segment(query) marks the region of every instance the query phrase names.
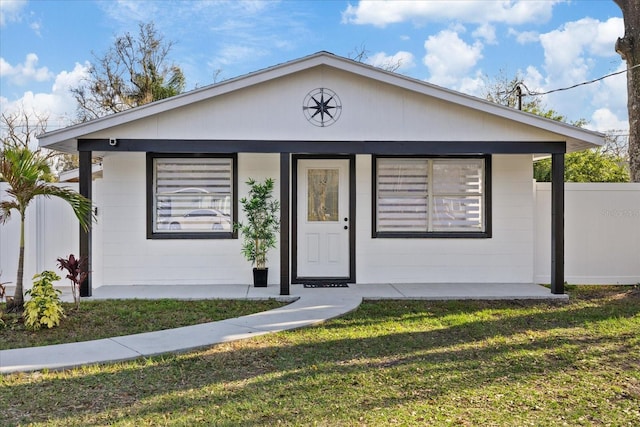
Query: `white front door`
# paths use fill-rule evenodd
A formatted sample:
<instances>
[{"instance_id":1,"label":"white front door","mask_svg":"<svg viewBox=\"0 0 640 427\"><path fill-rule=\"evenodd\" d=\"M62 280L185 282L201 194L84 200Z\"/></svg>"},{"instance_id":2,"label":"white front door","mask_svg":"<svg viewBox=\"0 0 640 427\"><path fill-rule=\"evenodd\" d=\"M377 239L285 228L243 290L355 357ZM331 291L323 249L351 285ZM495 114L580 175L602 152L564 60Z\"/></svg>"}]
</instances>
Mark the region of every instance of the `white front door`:
<instances>
[{"instance_id":1,"label":"white front door","mask_svg":"<svg viewBox=\"0 0 640 427\"><path fill-rule=\"evenodd\" d=\"M299 159L297 178L297 276L307 278L346 278L350 277L349 188L349 159Z\"/></svg>"}]
</instances>

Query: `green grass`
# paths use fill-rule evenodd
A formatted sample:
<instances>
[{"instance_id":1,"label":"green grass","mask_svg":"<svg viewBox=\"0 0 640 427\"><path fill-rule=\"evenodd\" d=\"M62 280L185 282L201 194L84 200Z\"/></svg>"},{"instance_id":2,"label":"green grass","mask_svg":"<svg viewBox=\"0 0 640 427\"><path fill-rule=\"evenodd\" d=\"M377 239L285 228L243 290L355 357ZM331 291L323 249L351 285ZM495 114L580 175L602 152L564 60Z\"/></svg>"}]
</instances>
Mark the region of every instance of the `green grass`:
<instances>
[{"instance_id":1,"label":"green grass","mask_svg":"<svg viewBox=\"0 0 640 427\"><path fill-rule=\"evenodd\" d=\"M0 329L0 349L20 348L83 341L153 331L226 319L268 310L285 305L273 299L256 301L238 300L215 300L183 301L166 299L152 300L134 300L81 301L80 311L76 310L74 304L63 304L66 315L59 327L44 329L34 332L25 329L22 318L17 315L6 314L2 317L7 326ZM0 313L4 308L2 303Z\"/></svg>"},{"instance_id":2,"label":"green grass","mask_svg":"<svg viewBox=\"0 0 640 427\"><path fill-rule=\"evenodd\" d=\"M84 426L89 425L148 426L251 426L260 425L379 426L396 425L405 426L444 425L467 426L635 426L640 425L640 293L637 289L617 287L570 288L570 303L508 301L490 302L381 301L364 303L356 312L318 326L217 345L202 351L64 371L0 376L0 395L5 403L0 411L0 425Z\"/></svg>"}]
</instances>

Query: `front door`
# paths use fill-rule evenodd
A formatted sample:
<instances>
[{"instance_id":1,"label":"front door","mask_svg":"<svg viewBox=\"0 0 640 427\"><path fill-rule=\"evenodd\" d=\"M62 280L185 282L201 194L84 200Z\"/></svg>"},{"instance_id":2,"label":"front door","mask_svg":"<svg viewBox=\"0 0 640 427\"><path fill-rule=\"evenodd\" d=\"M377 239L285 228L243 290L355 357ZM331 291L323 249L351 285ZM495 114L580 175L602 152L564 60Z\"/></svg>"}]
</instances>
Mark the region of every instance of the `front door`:
<instances>
[{"instance_id":1,"label":"front door","mask_svg":"<svg viewBox=\"0 0 640 427\"><path fill-rule=\"evenodd\" d=\"M301 280L307 279L316 280L328 279L349 280L351 276L350 223L350 159L299 159L297 165L297 202L296 206L297 226L297 233L296 279Z\"/></svg>"}]
</instances>

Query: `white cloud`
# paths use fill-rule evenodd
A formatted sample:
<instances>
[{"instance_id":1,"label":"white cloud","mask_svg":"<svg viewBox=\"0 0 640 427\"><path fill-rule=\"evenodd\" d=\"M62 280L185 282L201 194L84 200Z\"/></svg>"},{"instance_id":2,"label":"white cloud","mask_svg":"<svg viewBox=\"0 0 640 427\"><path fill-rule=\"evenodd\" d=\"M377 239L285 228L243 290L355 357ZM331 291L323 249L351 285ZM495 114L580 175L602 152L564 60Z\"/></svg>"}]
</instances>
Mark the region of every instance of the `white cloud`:
<instances>
[{"instance_id":1,"label":"white cloud","mask_svg":"<svg viewBox=\"0 0 640 427\"><path fill-rule=\"evenodd\" d=\"M208 65L214 69L220 68L222 66L241 62L254 59L266 55L266 51L255 47L244 45L227 45L218 49L217 55Z\"/></svg>"},{"instance_id":2,"label":"white cloud","mask_svg":"<svg viewBox=\"0 0 640 427\"><path fill-rule=\"evenodd\" d=\"M593 41L588 47L588 50L595 55L606 57L619 55L615 52L615 43L618 37L622 37L624 34L624 20L621 18L614 17L616 18L611 18L604 22L598 22L597 27L597 31Z\"/></svg>"},{"instance_id":3,"label":"white cloud","mask_svg":"<svg viewBox=\"0 0 640 427\"><path fill-rule=\"evenodd\" d=\"M13 67L1 57L0 58L0 77L9 76L9 75L12 71Z\"/></svg>"},{"instance_id":4,"label":"white cloud","mask_svg":"<svg viewBox=\"0 0 640 427\"><path fill-rule=\"evenodd\" d=\"M521 32L509 27L508 35L515 36L516 40L519 44L523 44L538 42L539 40L539 33L535 31L523 31Z\"/></svg>"},{"instance_id":5,"label":"white cloud","mask_svg":"<svg viewBox=\"0 0 640 427\"><path fill-rule=\"evenodd\" d=\"M106 2L99 4L103 10L110 18L122 23L141 22L147 22L151 16L155 16L158 11L158 4L153 2L134 0L119 0L111 2Z\"/></svg>"},{"instance_id":6,"label":"white cloud","mask_svg":"<svg viewBox=\"0 0 640 427\"><path fill-rule=\"evenodd\" d=\"M70 91L71 87L77 87L83 78L87 78L89 64L76 64L72 71L64 71L57 75L49 93L35 93L31 91L27 91L18 99L10 101L5 98L0 99L0 108L3 113L10 113L23 110L27 112L33 112L38 114L39 116L48 117L48 130L52 130L58 128L69 125L75 115L76 107L76 102Z\"/></svg>"},{"instance_id":7,"label":"white cloud","mask_svg":"<svg viewBox=\"0 0 640 427\"><path fill-rule=\"evenodd\" d=\"M467 30L465 26L460 22L452 22L446 27L450 30L457 33L462 34L466 33Z\"/></svg>"},{"instance_id":8,"label":"white cloud","mask_svg":"<svg viewBox=\"0 0 640 427\"><path fill-rule=\"evenodd\" d=\"M545 78L541 85L546 91L570 87L602 76L593 74L595 69L602 69L603 58L612 58L619 61L613 47L618 33L624 33L622 18L611 18L603 22L592 18L585 18L577 21L569 22L557 29L540 35L540 42L544 52L544 66ZM556 92L544 97L544 101L548 106L573 120L582 118L589 119L583 115L587 105L596 109L607 108L619 117L625 117L626 89L621 81L610 78L599 82L580 86L564 91Z\"/></svg>"},{"instance_id":9,"label":"white cloud","mask_svg":"<svg viewBox=\"0 0 640 427\"><path fill-rule=\"evenodd\" d=\"M545 67L550 75L563 76L562 81L575 83L580 81L572 79L584 78L583 71L576 73L576 69L583 69L589 65L586 58L592 55L604 57L613 57L617 55L614 50L616 35L624 32L623 20L619 18L611 18L607 21L603 22L590 18L585 18L580 20L566 23L559 29L540 35L541 44L544 49Z\"/></svg>"},{"instance_id":10,"label":"white cloud","mask_svg":"<svg viewBox=\"0 0 640 427\"><path fill-rule=\"evenodd\" d=\"M269 6L262 0L243 0L241 1L237 1L239 7L245 11L252 14L259 13L266 9Z\"/></svg>"},{"instance_id":11,"label":"white cloud","mask_svg":"<svg viewBox=\"0 0 640 427\"><path fill-rule=\"evenodd\" d=\"M523 79L526 83L529 90L535 92L540 92L544 91L543 89L545 81L544 77L536 67L532 66L528 66L525 71Z\"/></svg>"},{"instance_id":12,"label":"white cloud","mask_svg":"<svg viewBox=\"0 0 640 427\"><path fill-rule=\"evenodd\" d=\"M0 3L0 27L4 26L9 22L14 22L20 20L20 15L22 10L27 4L27 0L2 0Z\"/></svg>"},{"instance_id":13,"label":"white cloud","mask_svg":"<svg viewBox=\"0 0 640 427\"><path fill-rule=\"evenodd\" d=\"M42 26L40 22L34 22L36 21L29 23L29 27L34 31L34 33L40 37L41 35L41 31L40 31Z\"/></svg>"},{"instance_id":14,"label":"white cloud","mask_svg":"<svg viewBox=\"0 0 640 427\"><path fill-rule=\"evenodd\" d=\"M494 26L489 24L481 24L472 34L474 37L482 39L485 43L490 44L497 44L496 34Z\"/></svg>"},{"instance_id":15,"label":"white cloud","mask_svg":"<svg viewBox=\"0 0 640 427\"><path fill-rule=\"evenodd\" d=\"M449 87L451 87L457 83L468 74L482 57L483 44L477 41L472 45L467 44L459 37L457 33L450 30L444 30L433 36L429 36L424 45L426 52L423 62L429 69L431 76L428 80L433 83Z\"/></svg>"},{"instance_id":16,"label":"white cloud","mask_svg":"<svg viewBox=\"0 0 640 427\"><path fill-rule=\"evenodd\" d=\"M611 111L616 116L626 120L628 116L627 103L627 82L626 73L615 75L602 80L595 85L594 94L591 100L591 105L597 109L605 108ZM626 70L626 63L621 61L617 71L621 71ZM628 128L628 124L625 126Z\"/></svg>"},{"instance_id":17,"label":"white cloud","mask_svg":"<svg viewBox=\"0 0 640 427\"><path fill-rule=\"evenodd\" d=\"M415 66L414 54L404 51L400 51L393 55L388 55L384 52L379 52L369 57L366 62L369 64L379 68L388 69L393 68L397 65L399 66L393 71L402 72Z\"/></svg>"},{"instance_id":18,"label":"white cloud","mask_svg":"<svg viewBox=\"0 0 640 427\"><path fill-rule=\"evenodd\" d=\"M456 90L466 94L475 96L479 97L483 97L486 87L486 80L482 73L478 70L475 77L463 77L457 86Z\"/></svg>"},{"instance_id":19,"label":"white cloud","mask_svg":"<svg viewBox=\"0 0 640 427\"><path fill-rule=\"evenodd\" d=\"M37 67L38 57L35 53L28 53L24 63L13 66L4 60L4 58L0 58L0 77L9 79L13 83L19 85L23 85L32 81L43 82L52 78L53 74L49 71L47 67Z\"/></svg>"},{"instance_id":20,"label":"white cloud","mask_svg":"<svg viewBox=\"0 0 640 427\"><path fill-rule=\"evenodd\" d=\"M483 24L491 22L501 22L516 25L531 22L545 22L550 19L553 6L561 0L537 1L476 1L472 2L464 1L414 1L408 0L384 1L360 0L356 6L349 5L342 14L342 22L363 25L368 24L381 27L391 24L409 21L417 23L430 22L441 22L445 20L455 20L470 23L476 23Z\"/></svg>"},{"instance_id":21,"label":"white cloud","mask_svg":"<svg viewBox=\"0 0 640 427\"><path fill-rule=\"evenodd\" d=\"M587 127L593 130L604 132L615 130L619 130L628 131L629 127L628 119L624 118L620 119L610 110L606 108L597 109L592 115L591 121Z\"/></svg>"}]
</instances>

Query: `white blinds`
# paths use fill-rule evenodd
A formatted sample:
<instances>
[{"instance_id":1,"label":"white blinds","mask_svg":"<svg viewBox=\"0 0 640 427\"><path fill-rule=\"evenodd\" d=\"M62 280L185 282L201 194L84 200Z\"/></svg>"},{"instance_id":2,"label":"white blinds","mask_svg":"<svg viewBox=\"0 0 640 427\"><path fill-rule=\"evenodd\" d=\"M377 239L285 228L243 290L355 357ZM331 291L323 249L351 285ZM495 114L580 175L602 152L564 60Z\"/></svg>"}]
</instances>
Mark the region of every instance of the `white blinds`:
<instances>
[{"instance_id":1,"label":"white blinds","mask_svg":"<svg viewBox=\"0 0 640 427\"><path fill-rule=\"evenodd\" d=\"M378 226L378 231L426 231L428 222L427 210L428 206L428 162L424 159L411 160L407 159L381 158L378 162L377 180L378 206L377 218Z\"/></svg>"},{"instance_id":2,"label":"white blinds","mask_svg":"<svg viewBox=\"0 0 640 427\"><path fill-rule=\"evenodd\" d=\"M482 215L484 160L476 158L461 159L436 159L378 158L377 163L377 231L384 232L478 231L484 231L484 220Z\"/></svg>"},{"instance_id":3,"label":"white blinds","mask_svg":"<svg viewBox=\"0 0 640 427\"><path fill-rule=\"evenodd\" d=\"M210 231L214 229L224 229L228 231L231 215L232 175L232 158L155 158L154 163L154 187L155 229L189 229L189 231ZM220 226L214 227L214 223Z\"/></svg>"},{"instance_id":4,"label":"white blinds","mask_svg":"<svg viewBox=\"0 0 640 427\"><path fill-rule=\"evenodd\" d=\"M483 171L484 160L480 159L433 159L433 214L432 227L433 231L483 231L482 205Z\"/></svg>"}]
</instances>

